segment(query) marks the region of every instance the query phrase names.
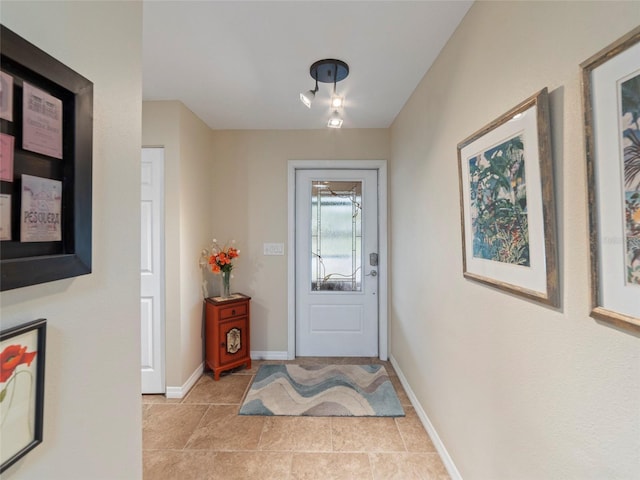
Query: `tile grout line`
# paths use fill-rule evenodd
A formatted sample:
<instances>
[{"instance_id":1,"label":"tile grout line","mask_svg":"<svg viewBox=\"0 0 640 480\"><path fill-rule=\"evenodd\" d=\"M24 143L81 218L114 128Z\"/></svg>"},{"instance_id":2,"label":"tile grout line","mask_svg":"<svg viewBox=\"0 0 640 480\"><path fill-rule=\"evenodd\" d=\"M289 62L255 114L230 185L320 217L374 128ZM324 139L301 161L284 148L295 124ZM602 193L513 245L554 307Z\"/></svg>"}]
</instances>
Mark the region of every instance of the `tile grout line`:
<instances>
[{"instance_id":1,"label":"tile grout line","mask_svg":"<svg viewBox=\"0 0 640 480\"><path fill-rule=\"evenodd\" d=\"M288 452L292 455L290 457L290 461L287 478L290 480L294 477L293 476L294 472L293 473L294 460L296 452L294 451L290 451L292 452Z\"/></svg>"},{"instance_id":2,"label":"tile grout line","mask_svg":"<svg viewBox=\"0 0 640 480\"><path fill-rule=\"evenodd\" d=\"M211 403L204 412L201 417L197 424L189 436L189 437L186 442L182 449L182 451L193 450L187 448L190 443L193 436L198 429L202 423L207 414L210 411L211 407Z\"/></svg>"},{"instance_id":3,"label":"tile grout line","mask_svg":"<svg viewBox=\"0 0 640 480\"><path fill-rule=\"evenodd\" d=\"M374 468L373 465L372 456L372 452L367 452L367 458L369 463L371 478L373 480L375 480Z\"/></svg>"},{"instance_id":4,"label":"tile grout line","mask_svg":"<svg viewBox=\"0 0 640 480\"><path fill-rule=\"evenodd\" d=\"M336 451L334 450L333 433L333 427L334 417L330 417L330 451L332 452Z\"/></svg>"},{"instance_id":5,"label":"tile grout line","mask_svg":"<svg viewBox=\"0 0 640 480\"><path fill-rule=\"evenodd\" d=\"M400 417L396 417L395 419L394 417L394 424L402 441L405 451L405 452L409 452L409 449L407 448L407 444L400 428L397 422L397 418L399 418ZM407 416L403 417L406 418L406 417Z\"/></svg>"},{"instance_id":6,"label":"tile grout line","mask_svg":"<svg viewBox=\"0 0 640 480\"><path fill-rule=\"evenodd\" d=\"M266 419L263 419L262 427L255 450L257 452L262 452L263 450L261 449L262 439L266 426ZM239 416L239 411L241 408L248 392L255 378L254 374L247 386L240 402L236 416ZM291 471L291 465L290 468Z\"/></svg>"},{"instance_id":7,"label":"tile grout line","mask_svg":"<svg viewBox=\"0 0 640 480\"><path fill-rule=\"evenodd\" d=\"M246 397L252 386L256 376L255 374L252 374L250 380L245 388L244 392L240 400L239 404L238 413L242 406Z\"/></svg>"}]
</instances>

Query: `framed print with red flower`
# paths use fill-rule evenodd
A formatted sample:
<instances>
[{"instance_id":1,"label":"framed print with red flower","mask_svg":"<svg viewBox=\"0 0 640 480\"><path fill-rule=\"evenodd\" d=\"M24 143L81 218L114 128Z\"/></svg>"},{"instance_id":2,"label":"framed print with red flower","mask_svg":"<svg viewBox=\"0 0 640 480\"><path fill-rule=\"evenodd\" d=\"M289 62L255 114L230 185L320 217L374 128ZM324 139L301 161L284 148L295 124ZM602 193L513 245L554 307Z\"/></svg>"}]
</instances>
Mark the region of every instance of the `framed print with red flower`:
<instances>
[{"instance_id":1,"label":"framed print with red flower","mask_svg":"<svg viewBox=\"0 0 640 480\"><path fill-rule=\"evenodd\" d=\"M43 422L44 382L46 336L46 319L40 319L0 332L0 435L2 448L0 450L0 474L42 442Z\"/></svg>"}]
</instances>

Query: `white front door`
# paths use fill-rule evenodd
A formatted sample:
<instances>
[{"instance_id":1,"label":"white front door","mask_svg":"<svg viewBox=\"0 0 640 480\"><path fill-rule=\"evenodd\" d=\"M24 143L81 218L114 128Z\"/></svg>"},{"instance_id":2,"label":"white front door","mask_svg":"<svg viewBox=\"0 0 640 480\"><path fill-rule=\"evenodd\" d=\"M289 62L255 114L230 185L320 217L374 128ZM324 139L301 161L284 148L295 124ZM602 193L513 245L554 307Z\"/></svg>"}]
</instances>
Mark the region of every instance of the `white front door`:
<instances>
[{"instance_id":1,"label":"white front door","mask_svg":"<svg viewBox=\"0 0 640 480\"><path fill-rule=\"evenodd\" d=\"M142 393L165 393L164 356L164 269L163 227L164 171L164 148L142 148L141 184L141 351Z\"/></svg>"},{"instance_id":2,"label":"white front door","mask_svg":"<svg viewBox=\"0 0 640 480\"><path fill-rule=\"evenodd\" d=\"M296 338L296 356L378 356L378 170L299 170L295 173L295 216Z\"/></svg>"}]
</instances>

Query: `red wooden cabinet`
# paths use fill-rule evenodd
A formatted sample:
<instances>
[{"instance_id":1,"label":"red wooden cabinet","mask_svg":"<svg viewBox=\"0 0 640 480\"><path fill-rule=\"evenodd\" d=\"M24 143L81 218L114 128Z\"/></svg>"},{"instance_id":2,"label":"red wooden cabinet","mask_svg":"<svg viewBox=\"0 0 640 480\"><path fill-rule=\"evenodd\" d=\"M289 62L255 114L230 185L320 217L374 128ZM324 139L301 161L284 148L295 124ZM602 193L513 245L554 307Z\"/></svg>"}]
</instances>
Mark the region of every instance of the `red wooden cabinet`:
<instances>
[{"instance_id":1,"label":"red wooden cabinet","mask_svg":"<svg viewBox=\"0 0 640 480\"><path fill-rule=\"evenodd\" d=\"M223 299L219 297L213 297L205 299L205 337L206 365L214 372L214 380L219 380L221 372L245 365L247 369L251 369L250 348L250 297L242 294L234 294L231 298Z\"/></svg>"}]
</instances>

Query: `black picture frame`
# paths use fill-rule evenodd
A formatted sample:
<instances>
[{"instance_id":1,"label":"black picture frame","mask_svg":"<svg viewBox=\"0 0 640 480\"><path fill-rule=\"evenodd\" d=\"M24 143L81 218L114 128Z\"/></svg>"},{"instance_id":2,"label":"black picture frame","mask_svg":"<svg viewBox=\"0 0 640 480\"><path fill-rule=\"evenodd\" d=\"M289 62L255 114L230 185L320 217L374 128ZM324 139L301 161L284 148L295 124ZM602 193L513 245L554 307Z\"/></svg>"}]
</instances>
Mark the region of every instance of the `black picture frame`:
<instances>
[{"instance_id":1,"label":"black picture frame","mask_svg":"<svg viewBox=\"0 0 640 480\"><path fill-rule=\"evenodd\" d=\"M2 357L2 375L0 385L0 401L8 403L2 410L3 419L0 434L3 440L3 447L0 453L0 475L43 441L43 427L46 350L46 319L39 319L23 325L10 328L0 333L0 350ZM21 397L21 393L27 393L28 404L26 410L11 408ZM26 373L30 376L18 380L18 375Z\"/></svg>"},{"instance_id":2,"label":"black picture frame","mask_svg":"<svg viewBox=\"0 0 640 480\"><path fill-rule=\"evenodd\" d=\"M14 159L14 181L0 183L1 193L11 194L12 240L2 241L0 245L0 292L13 289L91 273L92 259L92 144L93 122L93 83L70 68L4 26L0 24L0 69L13 77L13 121L0 119L0 131L15 136ZM41 242L20 242L18 233L20 226L20 177L23 173L58 180L62 185L61 228L61 241ZM22 149L22 85L24 81L62 100L63 118L63 156L61 160Z\"/></svg>"}]
</instances>

